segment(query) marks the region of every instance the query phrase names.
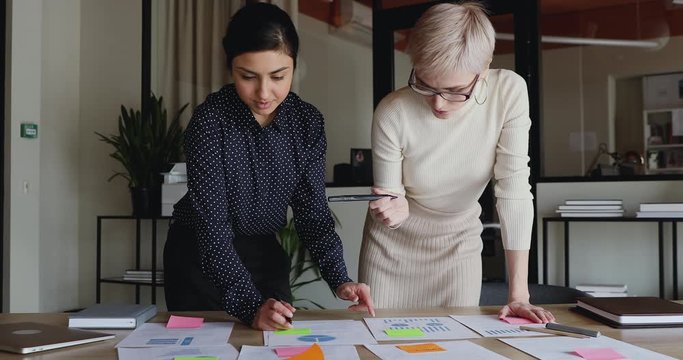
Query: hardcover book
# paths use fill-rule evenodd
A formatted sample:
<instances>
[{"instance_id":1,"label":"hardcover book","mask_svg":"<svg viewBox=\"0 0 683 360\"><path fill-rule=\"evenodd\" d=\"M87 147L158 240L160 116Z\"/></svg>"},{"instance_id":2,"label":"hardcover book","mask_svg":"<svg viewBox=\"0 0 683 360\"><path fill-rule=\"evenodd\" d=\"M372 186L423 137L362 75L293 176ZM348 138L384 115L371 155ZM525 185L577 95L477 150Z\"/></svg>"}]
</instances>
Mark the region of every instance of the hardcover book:
<instances>
[{"instance_id":1,"label":"hardcover book","mask_svg":"<svg viewBox=\"0 0 683 360\"><path fill-rule=\"evenodd\" d=\"M155 305L127 304L96 304L79 312L69 316L69 327L84 328L107 329L133 329L144 323L156 315L157 309Z\"/></svg>"},{"instance_id":2,"label":"hardcover book","mask_svg":"<svg viewBox=\"0 0 683 360\"><path fill-rule=\"evenodd\" d=\"M610 322L620 325L660 325L664 326L669 325L683 326L683 304L680 304L655 297L604 297L600 298L592 297L583 297L577 299L577 307L594 315L597 315L598 319L606 319L611 326Z\"/></svg>"}]
</instances>

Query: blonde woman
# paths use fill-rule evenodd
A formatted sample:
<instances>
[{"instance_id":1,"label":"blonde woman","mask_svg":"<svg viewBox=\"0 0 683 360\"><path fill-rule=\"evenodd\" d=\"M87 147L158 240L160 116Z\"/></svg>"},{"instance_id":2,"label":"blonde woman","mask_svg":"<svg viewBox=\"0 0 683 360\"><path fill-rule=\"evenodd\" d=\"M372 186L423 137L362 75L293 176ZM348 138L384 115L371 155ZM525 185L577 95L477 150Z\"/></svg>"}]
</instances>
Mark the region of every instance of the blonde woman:
<instances>
[{"instance_id":1,"label":"blonde woman","mask_svg":"<svg viewBox=\"0 0 683 360\"><path fill-rule=\"evenodd\" d=\"M366 220L360 259L360 279L372 288L375 305L380 308L459 306L478 306L482 277L481 251L482 247L479 197L491 179L495 179L495 193L507 263L509 285L508 304L500 310L499 316L521 316L540 323L554 321L554 316L542 308L530 304L527 281L529 251L534 213L529 182L528 135L530 124L526 83L513 71L489 69L495 44L493 27L481 5L472 2L459 4L439 4L428 9L418 21L411 34L408 50L413 66L408 85L386 96L374 112L372 139L375 192L399 195L395 200L386 198L371 202Z\"/></svg>"}]
</instances>

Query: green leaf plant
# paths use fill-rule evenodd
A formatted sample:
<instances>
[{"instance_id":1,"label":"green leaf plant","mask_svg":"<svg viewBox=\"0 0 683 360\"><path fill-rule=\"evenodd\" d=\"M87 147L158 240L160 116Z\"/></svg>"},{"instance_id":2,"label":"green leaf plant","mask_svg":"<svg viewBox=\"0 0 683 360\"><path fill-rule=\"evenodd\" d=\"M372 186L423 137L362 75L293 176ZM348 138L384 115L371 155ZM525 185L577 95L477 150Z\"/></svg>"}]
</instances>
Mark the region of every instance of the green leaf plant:
<instances>
[{"instance_id":1,"label":"green leaf plant","mask_svg":"<svg viewBox=\"0 0 683 360\"><path fill-rule=\"evenodd\" d=\"M115 151L108 155L121 163L126 171L116 171L108 180L120 177L127 179L129 188L139 187L148 188L160 185L160 173L166 170L169 164L180 161L182 153L183 135L183 128L180 124L180 116L189 104L182 106L169 124L167 120L167 112L164 106L163 97L156 97L153 93L150 97L150 113L148 118L143 119L140 111L121 106L121 113L118 119L118 134L107 136L95 131L100 140L113 146Z\"/></svg>"},{"instance_id":2,"label":"green leaf plant","mask_svg":"<svg viewBox=\"0 0 683 360\"><path fill-rule=\"evenodd\" d=\"M290 218L286 226L277 233L282 246L289 258L291 263L290 276L290 287L294 297L293 304L298 309L309 309L308 306L297 305L297 303L307 303L319 309L325 309L325 307L310 299L297 297L296 292L303 286L323 280L320 271L318 264L312 259L309 253L300 239L294 223L294 219ZM341 225L336 215L332 213L336 224ZM333 297L337 295L332 291ZM304 277L307 273L308 276Z\"/></svg>"}]
</instances>

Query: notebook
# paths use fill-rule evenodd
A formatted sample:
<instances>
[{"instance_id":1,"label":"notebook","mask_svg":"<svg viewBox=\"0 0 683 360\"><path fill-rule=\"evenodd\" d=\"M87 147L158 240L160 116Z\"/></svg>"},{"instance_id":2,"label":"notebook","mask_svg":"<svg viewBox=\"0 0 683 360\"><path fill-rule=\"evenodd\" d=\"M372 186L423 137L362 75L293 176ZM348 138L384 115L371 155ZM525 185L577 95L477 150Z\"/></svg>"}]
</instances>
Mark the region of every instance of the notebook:
<instances>
[{"instance_id":1,"label":"notebook","mask_svg":"<svg viewBox=\"0 0 683 360\"><path fill-rule=\"evenodd\" d=\"M0 350L23 354L31 353L105 340L112 339L116 335L81 330L71 329L66 327L29 322L22 322L20 323L8 323L0 324Z\"/></svg>"},{"instance_id":2,"label":"notebook","mask_svg":"<svg viewBox=\"0 0 683 360\"><path fill-rule=\"evenodd\" d=\"M583 313L588 313L597 317L598 320L604 320L609 325L617 327L622 326L683 326L683 304L680 304L655 297L582 297L577 299L577 307Z\"/></svg>"},{"instance_id":3,"label":"notebook","mask_svg":"<svg viewBox=\"0 0 683 360\"><path fill-rule=\"evenodd\" d=\"M155 305L127 304L96 304L76 313L69 315L69 327L84 328L109 329L134 329L156 315L157 310Z\"/></svg>"}]
</instances>

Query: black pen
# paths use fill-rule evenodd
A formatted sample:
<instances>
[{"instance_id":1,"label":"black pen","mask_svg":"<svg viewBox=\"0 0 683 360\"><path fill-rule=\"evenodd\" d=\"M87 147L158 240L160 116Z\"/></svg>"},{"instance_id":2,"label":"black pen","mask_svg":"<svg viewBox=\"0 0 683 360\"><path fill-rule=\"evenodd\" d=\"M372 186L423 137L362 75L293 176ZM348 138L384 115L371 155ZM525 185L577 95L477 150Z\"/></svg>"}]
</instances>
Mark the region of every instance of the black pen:
<instances>
[{"instance_id":1,"label":"black pen","mask_svg":"<svg viewBox=\"0 0 683 360\"><path fill-rule=\"evenodd\" d=\"M593 337L599 337L600 333L599 331L581 328L555 323L547 323L545 328L549 329L567 332Z\"/></svg>"},{"instance_id":2,"label":"black pen","mask_svg":"<svg viewBox=\"0 0 683 360\"><path fill-rule=\"evenodd\" d=\"M394 199L397 197L395 195L387 194L357 194L355 195L346 195L328 196L328 202L337 202L360 201L372 201L387 197Z\"/></svg>"}]
</instances>

